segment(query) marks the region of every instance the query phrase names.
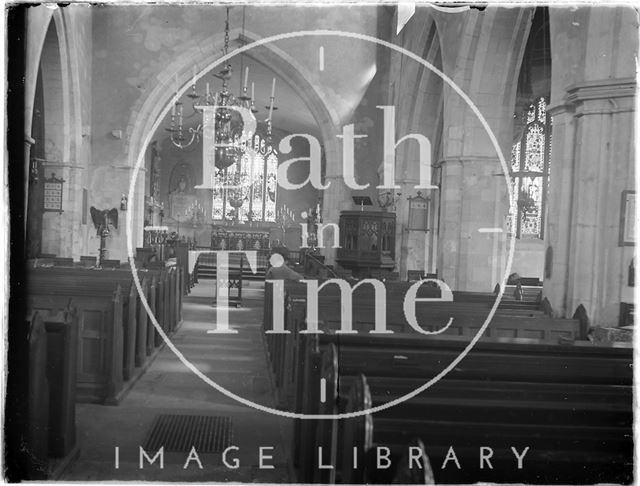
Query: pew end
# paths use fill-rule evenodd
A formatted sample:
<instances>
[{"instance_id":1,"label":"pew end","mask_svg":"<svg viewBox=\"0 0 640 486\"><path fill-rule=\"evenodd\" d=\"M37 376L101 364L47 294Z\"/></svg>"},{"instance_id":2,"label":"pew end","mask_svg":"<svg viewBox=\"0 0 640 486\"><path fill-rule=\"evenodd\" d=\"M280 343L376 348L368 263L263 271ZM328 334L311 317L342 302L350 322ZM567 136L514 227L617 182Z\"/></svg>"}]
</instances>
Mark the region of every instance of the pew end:
<instances>
[{"instance_id":1,"label":"pew end","mask_svg":"<svg viewBox=\"0 0 640 486\"><path fill-rule=\"evenodd\" d=\"M367 451L371 449L373 442L373 420L370 414L368 414L343 420L342 429L344 440L338 442L342 447L340 475L340 482L346 484L361 484L365 482L364 468L355 466L365 464ZM345 413L356 412L371 408L372 401L369 387L364 374L359 374L355 379L349 391Z\"/></svg>"}]
</instances>

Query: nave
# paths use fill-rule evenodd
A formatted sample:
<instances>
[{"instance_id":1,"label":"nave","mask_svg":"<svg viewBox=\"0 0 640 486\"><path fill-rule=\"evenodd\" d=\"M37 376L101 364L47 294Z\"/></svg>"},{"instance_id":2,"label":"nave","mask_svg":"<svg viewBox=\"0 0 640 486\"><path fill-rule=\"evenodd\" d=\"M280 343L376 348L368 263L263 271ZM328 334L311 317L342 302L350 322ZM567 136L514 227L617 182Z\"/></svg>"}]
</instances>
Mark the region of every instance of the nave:
<instances>
[{"instance_id":1,"label":"nave","mask_svg":"<svg viewBox=\"0 0 640 486\"><path fill-rule=\"evenodd\" d=\"M5 464L6 479L132 479L342 483L631 483L633 466L632 349L635 296L635 162L637 13L627 6L466 5L461 9L427 4L291 5L234 4L43 5L9 9L8 105L11 247ZM163 330L201 371L242 396L296 414L356 413L357 419L282 420L239 404L210 388L173 355L148 317L145 300ZM242 326L237 335L208 334L223 306L213 302L213 281L220 277L239 307L230 308L231 326ZM442 379L410 401L369 415L364 411L398 399L437 376ZM239 440L241 467L223 468L221 451L230 440ZM311 282L261 288L266 276L297 279L296 271ZM234 252L229 279L218 274L218 251ZM259 447L273 447L273 470L260 468ZM193 441L202 446L202 471L187 453ZM378 467L376 453L389 449L394 467ZM268 268L277 249L290 268ZM312 290L332 278L342 279L319 290L316 308ZM131 261L139 267L140 287L132 283ZM141 470L136 446L149 456ZM160 447L166 446L164 470L158 465ZM291 37L298 28L322 34ZM441 283L453 291L445 300Z\"/></svg>"},{"instance_id":2,"label":"nave","mask_svg":"<svg viewBox=\"0 0 640 486\"><path fill-rule=\"evenodd\" d=\"M230 266L228 280L205 274L199 262L184 279L181 260L163 269L141 268L142 289L163 331L188 362L225 389L257 404L299 415L286 419L240 404L204 383L163 341L145 311L128 269L40 266L30 269L31 345L29 356L29 447L39 451L38 443L50 444L30 470L33 479L102 480L240 481L358 484L365 483L473 483L478 481L564 484L599 481L626 484L632 476L632 347L624 328L604 336L581 319L559 319L546 314L537 286L508 285L503 294L447 290L435 279L418 280L337 278L338 272L308 250L282 264L301 272L305 282L245 280L239 266ZM219 328L218 311L228 310L228 326L238 334L211 333ZM237 293L233 306L222 306L221 297ZM102 327L94 316L102 312ZM485 327L491 309L496 313ZM215 253L205 252L207 262Z\"/></svg>"}]
</instances>

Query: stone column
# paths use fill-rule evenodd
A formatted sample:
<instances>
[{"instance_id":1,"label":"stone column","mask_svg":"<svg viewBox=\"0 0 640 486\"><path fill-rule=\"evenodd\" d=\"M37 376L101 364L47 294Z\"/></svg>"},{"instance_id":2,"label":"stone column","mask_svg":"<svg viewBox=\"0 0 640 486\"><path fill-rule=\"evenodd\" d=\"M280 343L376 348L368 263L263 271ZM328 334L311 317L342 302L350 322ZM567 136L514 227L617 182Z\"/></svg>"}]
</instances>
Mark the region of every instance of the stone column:
<instances>
[{"instance_id":1,"label":"stone column","mask_svg":"<svg viewBox=\"0 0 640 486\"><path fill-rule=\"evenodd\" d=\"M547 111L551 115L553 122L552 146L550 164L548 198L545 234L545 272L543 276L543 293L551 305L556 316L564 316L567 312L567 298L566 285L571 251L570 242L566 230L571 226L571 195L573 183L573 171L575 129L574 106L564 104L553 107L549 107Z\"/></svg>"},{"instance_id":2,"label":"stone column","mask_svg":"<svg viewBox=\"0 0 640 486\"><path fill-rule=\"evenodd\" d=\"M442 44L443 70L468 99L464 99L446 83L443 89L444 104L441 167L440 222L438 238L438 274L452 289L491 292L504 277L508 249L505 230L506 217L509 205L507 188L503 171L496 149L485 128L469 105L470 100L483 116L494 135L504 157L508 159L513 139L513 111L521 62L531 24L533 8L501 9L487 9L482 12L472 10L459 14L435 14Z\"/></svg>"},{"instance_id":3,"label":"stone column","mask_svg":"<svg viewBox=\"0 0 640 486\"><path fill-rule=\"evenodd\" d=\"M583 305L593 325L617 325L620 305L627 277L626 270L633 256L633 246L623 246L620 241L620 229L622 222L622 191L634 189L634 155L633 151L634 129L633 123L635 81L629 78L582 82L567 88L567 108L555 108L554 112L558 114L559 131L554 118L554 132L552 154L549 243L553 248L554 255L551 267L551 277L545 280L545 294L558 314L570 317L579 305Z\"/></svg>"},{"instance_id":4,"label":"stone column","mask_svg":"<svg viewBox=\"0 0 640 486\"><path fill-rule=\"evenodd\" d=\"M440 222L438 266L439 278L445 281L451 288L459 290L491 292L502 279L505 269L506 236L504 230L507 202L507 193L501 166L497 159L483 156L469 157L450 157L442 161L442 192L440 202Z\"/></svg>"},{"instance_id":5,"label":"stone column","mask_svg":"<svg viewBox=\"0 0 640 486\"><path fill-rule=\"evenodd\" d=\"M325 179L325 184L330 182L330 186L322 192L323 196L322 221L325 225L332 223L339 225L340 211L347 209L351 209L351 191L345 184L341 174L337 175L336 174L330 175L328 173ZM334 239L334 233L331 228L327 228L324 232L324 248L321 249L321 254L325 256L325 263L332 265L336 264L337 249L332 248ZM335 236L337 242L339 242L339 234Z\"/></svg>"},{"instance_id":6,"label":"stone column","mask_svg":"<svg viewBox=\"0 0 640 486\"><path fill-rule=\"evenodd\" d=\"M29 186L30 182L31 160L30 151L31 153L31 147L35 144L35 140L29 135L25 135L24 158L24 179L25 183L24 204L24 234L27 235L28 208L29 200Z\"/></svg>"},{"instance_id":7,"label":"stone column","mask_svg":"<svg viewBox=\"0 0 640 486\"><path fill-rule=\"evenodd\" d=\"M332 223L339 225L340 213L342 210L351 209L352 205L351 196L351 189L344 183L341 153L341 144L337 143L338 139L335 137L335 133L331 134L329 130L326 130L327 134L323 133L323 139L325 155L325 176L323 181L325 185L329 183L329 187L321 191L323 203L322 212L322 223L326 225ZM334 239L334 232L332 228L327 228L324 232L324 248L319 249L321 253L325 258L325 262L330 265L336 265L337 249L332 248ZM339 234L335 234L335 239L339 245Z\"/></svg>"}]
</instances>

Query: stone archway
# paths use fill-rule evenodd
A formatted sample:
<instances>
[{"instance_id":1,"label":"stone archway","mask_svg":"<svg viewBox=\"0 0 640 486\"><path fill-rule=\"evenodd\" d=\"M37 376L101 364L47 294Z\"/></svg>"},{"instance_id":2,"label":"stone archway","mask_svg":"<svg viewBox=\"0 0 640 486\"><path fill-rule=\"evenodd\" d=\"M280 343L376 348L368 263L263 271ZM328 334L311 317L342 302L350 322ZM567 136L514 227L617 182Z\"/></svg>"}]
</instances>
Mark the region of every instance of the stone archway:
<instances>
[{"instance_id":1,"label":"stone archway","mask_svg":"<svg viewBox=\"0 0 640 486\"><path fill-rule=\"evenodd\" d=\"M340 151L337 135L338 117L333 108L324 101L322 88L311 81L311 77L303 67L286 53L272 44L267 43L248 50L244 55L256 59L269 66L274 73L288 82L291 87L307 106L318 125L321 134L326 166L326 179L331 182L331 187L323 193L325 201L323 219L337 222L342 203L348 196L348 190L342 181ZM133 170L142 151L146 150L155 132L154 127L163 109L169 105L173 93L172 89L176 74L179 86L187 83L192 75L192 66L197 65L201 73L210 71L219 58L223 43L222 34L207 39L186 53L179 59L168 65L157 77L160 83L145 97L140 99L133 109L127 128L127 166ZM143 210L143 190L138 190L135 204L136 212L134 216L133 227L140 228L144 217ZM242 41L248 44L260 39L257 35L245 31ZM332 262L335 250L326 248L327 259ZM240 29L234 29L229 33L232 39L239 38ZM142 238L141 228L134 237L134 243ZM138 189L142 187L138 178Z\"/></svg>"},{"instance_id":2,"label":"stone archway","mask_svg":"<svg viewBox=\"0 0 640 486\"><path fill-rule=\"evenodd\" d=\"M69 256L73 251L73 242L79 226L76 203L75 180L78 175L72 167L78 140L74 136L76 125L82 124L74 117L73 107L77 106L79 94L72 89L73 77L77 78L77 70L70 70L69 32L68 19L59 8L50 13L35 10L30 20L31 24L42 28L34 37L35 49L29 51L27 58L27 72L31 74L26 87L25 100L25 135L26 139L25 156L27 211L26 223L30 241L36 245L28 249L29 257L41 252ZM54 174L66 182L63 195L63 213L43 213L40 186L45 178ZM31 146L35 143L39 144L37 160L32 164ZM33 131L34 116L41 117L37 135ZM40 85L39 94L39 112L35 112L37 84L39 80Z\"/></svg>"}]
</instances>

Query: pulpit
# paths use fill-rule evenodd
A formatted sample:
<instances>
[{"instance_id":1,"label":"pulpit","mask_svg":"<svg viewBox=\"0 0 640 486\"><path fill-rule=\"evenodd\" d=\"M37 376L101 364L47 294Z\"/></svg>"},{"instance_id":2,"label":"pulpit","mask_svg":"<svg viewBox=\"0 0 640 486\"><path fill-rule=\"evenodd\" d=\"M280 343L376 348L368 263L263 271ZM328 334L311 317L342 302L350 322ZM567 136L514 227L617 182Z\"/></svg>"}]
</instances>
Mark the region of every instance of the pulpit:
<instances>
[{"instance_id":1,"label":"pulpit","mask_svg":"<svg viewBox=\"0 0 640 486\"><path fill-rule=\"evenodd\" d=\"M394 212L380 211L342 211L340 217L340 247L337 254L337 260L340 265L351 270L356 277L368 277L372 274L380 274L380 271L391 271L395 265L395 232L396 216Z\"/></svg>"}]
</instances>

